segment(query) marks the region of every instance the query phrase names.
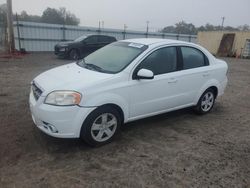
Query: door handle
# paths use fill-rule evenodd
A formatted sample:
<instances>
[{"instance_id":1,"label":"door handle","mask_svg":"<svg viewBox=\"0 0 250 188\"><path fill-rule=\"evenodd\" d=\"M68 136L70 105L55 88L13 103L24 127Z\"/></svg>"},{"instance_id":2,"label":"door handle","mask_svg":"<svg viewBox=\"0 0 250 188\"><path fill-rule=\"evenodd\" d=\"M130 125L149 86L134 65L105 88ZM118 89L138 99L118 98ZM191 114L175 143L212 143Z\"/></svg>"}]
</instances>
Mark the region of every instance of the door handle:
<instances>
[{"instance_id":1,"label":"door handle","mask_svg":"<svg viewBox=\"0 0 250 188\"><path fill-rule=\"evenodd\" d=\"M177 83L177 79L173 78L170 78L168 81L168 83Z\"/></svg>"},{"instance_id":2,"label":"door handle","mask_svg":"<svg viewBox=\"0 0 250 188\"><path fill-rule=\"evenodd\" d=\"M203 74L203 77L207 77L211 74L208 72L203 72L202 76Z\"/></svg>"}]
</instances>

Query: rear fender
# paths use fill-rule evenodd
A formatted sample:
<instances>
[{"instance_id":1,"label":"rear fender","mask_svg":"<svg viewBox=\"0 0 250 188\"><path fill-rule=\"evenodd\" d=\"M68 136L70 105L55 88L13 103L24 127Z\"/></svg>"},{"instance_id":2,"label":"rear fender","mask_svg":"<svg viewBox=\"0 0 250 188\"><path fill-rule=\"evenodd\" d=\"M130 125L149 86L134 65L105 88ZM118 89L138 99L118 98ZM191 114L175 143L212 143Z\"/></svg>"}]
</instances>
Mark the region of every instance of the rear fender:
<instances>
[{"instance_id":1,"label":"rear fender","mask_svg":"<svg viewBox=\"0 0 250 188\"><path fill-rule=\"evenodd\" d=\"M210 80L204 84L200 90L195 98L195 104L197 104L201 96L208 88L213 87L213 86L217 88L219 92L220 85L219 83L216 79L212 79Z\"/></svg>"}]
</instances>

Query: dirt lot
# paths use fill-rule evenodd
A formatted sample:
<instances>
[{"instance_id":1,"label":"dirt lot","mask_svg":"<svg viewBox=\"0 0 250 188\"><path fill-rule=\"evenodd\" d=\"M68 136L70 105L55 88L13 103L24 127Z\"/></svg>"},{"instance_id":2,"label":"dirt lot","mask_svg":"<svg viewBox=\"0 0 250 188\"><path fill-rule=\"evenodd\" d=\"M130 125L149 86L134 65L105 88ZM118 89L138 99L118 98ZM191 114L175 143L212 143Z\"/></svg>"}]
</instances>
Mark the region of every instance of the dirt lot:
<instances>
[{"instance_id":1,"label":"dirt lot","mask_svg":"<svg viewBox=\"0 0 250 188\"><path fill-rule=\"evenodd\" d=\"M204 116L197 116L189 109L174 112L130 123L124 126L120 137L110 144L99 148L91 148L76 139L57 139L46 136L35 127L31 119L28 102L28 96L30 88L29 83L38 74L48 69L69 62L64 60L57 59L51 54L32 54L20 59L15 59L0 62L0 166L0 187L114 187L240 187L250 187L250 60L244 60L226 59L229 64L229 85L224 96L218 99L213 111L209 114Z\"/></svg>"}]
</instances>

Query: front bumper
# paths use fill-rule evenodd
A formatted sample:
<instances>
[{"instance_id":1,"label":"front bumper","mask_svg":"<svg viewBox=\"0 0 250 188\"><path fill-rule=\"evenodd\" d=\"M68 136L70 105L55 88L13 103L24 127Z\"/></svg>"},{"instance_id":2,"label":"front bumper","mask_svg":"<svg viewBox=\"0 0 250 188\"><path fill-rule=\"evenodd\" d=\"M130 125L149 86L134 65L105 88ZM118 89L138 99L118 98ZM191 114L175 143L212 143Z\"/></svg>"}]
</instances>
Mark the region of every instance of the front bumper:
<instances>
[{"instance_id":1,"label":"front bumper","mask_svg":"<svg viewBox=\"0 0 250 188\"><path fill-rule=\"evenodd\" d=\"M59 47L55 47L54 52L54 54L60 57L67 57L68 55L68 48L64 48L64 49L62 52Z\"/></svg>"},{"instance_id":2,"label":"front bumper","mask_svg":"<svg viewBox=\"0 0 250 188\"><path fill-rule=\"evenodd\" d=\"M48 105L43 103L44 99L42 96L36 101L34 97L32 92L31 92L29 97L29 101L31 114L33 121L40 130L49 135L54 137L63 138L79 138L80 136L81 127L84 121L91 111L95 109L94 107L92 108L87 108L76 106L56 106Z\"/></svg>"}]
</instances>

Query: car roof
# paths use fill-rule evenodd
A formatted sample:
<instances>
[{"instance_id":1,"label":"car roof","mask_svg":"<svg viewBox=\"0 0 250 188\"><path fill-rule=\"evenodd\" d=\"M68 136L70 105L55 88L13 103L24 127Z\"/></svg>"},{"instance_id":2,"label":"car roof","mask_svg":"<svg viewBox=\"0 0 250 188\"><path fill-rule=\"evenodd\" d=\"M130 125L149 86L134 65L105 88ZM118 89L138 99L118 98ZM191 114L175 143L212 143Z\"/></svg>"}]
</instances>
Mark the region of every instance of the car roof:
<instances>
[{"instance_id":1,"label":"car roof","mask_svg":"<svg viewBox=\"0 0 250 188\"><path fill-rule=\"evenodd\" d=\"M114 38L116 37L108 35L94 34L89 34L85 35L82 35L87 37L96 36L102 36Z\"/></svg>"},{"instance_id":2,"label":"car roof","mask_svg":"<svg viewBox=\"0 0 250 188\"><path fill-rule=\"evenodd\" d=\"M166 39L150 38L138 38L136 39L132 39L122 40L125 42L137 43L145 45L161 44L190 44L190 43L182 41L176 40Z\"/></svg>"},{"instance_id":3,"label":"car roof","mask_svg":"<svg viewBox=\"0 0 250 188\"><path fill-rule=\"evenodd\" d=\"M209 56L209 59L214 59L215 57L207 50L203 47L199 45L189 42L182 41L178 40L165 39L153 38L139 38L135 39L131 39L123 40L121 41L132 43L136 43L149 46L152 48L157 47L163 45L181 45L194 47L200 50L204 53L205 53L208 58Z\"/></svg>"}]
</instances>

